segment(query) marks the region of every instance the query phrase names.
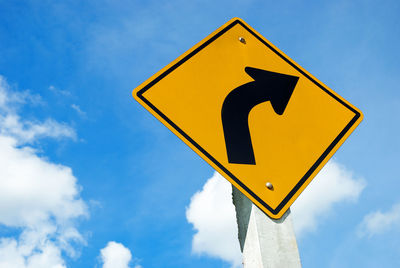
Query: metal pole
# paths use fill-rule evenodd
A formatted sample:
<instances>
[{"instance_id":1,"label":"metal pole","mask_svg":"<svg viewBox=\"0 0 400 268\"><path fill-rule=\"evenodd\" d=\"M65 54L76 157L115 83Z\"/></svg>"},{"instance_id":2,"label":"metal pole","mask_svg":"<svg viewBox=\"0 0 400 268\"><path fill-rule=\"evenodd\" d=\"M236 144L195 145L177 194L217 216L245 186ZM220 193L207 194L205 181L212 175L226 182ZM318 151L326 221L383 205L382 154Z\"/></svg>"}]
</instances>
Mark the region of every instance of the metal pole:
<instances>
[{"instance_id":1,"label":"metal pole","mask_svg":"<svg viewBox=\"0 0 400 268\"><path fill-rule=\"evenodd\" d=\"M296 239L292 225L292 221L289 210L285 213L281 219L277 220L271 219L249 200L249 199L232 185L232 194L235 207L239 233L238 233L241 250L243 254L243 264L244 268L297 268L301 267L300 259Z\"/></svg>"}]
</instances>

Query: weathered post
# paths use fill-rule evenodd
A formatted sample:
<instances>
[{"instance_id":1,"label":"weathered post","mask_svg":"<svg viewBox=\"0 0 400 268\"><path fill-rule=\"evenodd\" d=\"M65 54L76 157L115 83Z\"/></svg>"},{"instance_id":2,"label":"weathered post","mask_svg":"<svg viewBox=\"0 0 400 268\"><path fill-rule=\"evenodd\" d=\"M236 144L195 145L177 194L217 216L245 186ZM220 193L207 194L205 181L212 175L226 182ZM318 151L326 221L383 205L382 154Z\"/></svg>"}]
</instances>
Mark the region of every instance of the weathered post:
<instances>
[{"instance_id":1,"label":"weathered post","mask_svg":"<svg viewBox=\"0 0 400 268\"><path fill-rule=\"evenodd\" d=\"M250 200L232 185L232 194L235 207L239 233L239 239L241 250L243 254L243 266L246 268L280 268L284 267L291 268L296 268L301 267L300 259L290 213L290 208L280 219L276 220L269 217L250 201Z\"/></svg>"}]
</instances>

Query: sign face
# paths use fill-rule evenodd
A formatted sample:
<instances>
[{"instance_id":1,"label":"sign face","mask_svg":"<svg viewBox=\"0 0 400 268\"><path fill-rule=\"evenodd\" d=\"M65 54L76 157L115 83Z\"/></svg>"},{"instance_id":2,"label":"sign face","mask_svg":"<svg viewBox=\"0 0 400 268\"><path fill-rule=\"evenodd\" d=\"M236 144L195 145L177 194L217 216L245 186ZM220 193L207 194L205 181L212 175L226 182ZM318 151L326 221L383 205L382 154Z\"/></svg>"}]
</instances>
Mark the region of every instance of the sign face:
<instances>
[{"instance_id":1,"label":"sign face","mask_svg":"<svg viewBox=\"0 0 400 268\"><path fill-rule=\"evenodd\" d=\"M240 19L234 18L218 29L198 44L150 78L133 91L134 98L252 201L256 205L272 218L280 218L323 166L360 122L362 118L361 112L310 74Z\"/></svg>"}]
</instances>

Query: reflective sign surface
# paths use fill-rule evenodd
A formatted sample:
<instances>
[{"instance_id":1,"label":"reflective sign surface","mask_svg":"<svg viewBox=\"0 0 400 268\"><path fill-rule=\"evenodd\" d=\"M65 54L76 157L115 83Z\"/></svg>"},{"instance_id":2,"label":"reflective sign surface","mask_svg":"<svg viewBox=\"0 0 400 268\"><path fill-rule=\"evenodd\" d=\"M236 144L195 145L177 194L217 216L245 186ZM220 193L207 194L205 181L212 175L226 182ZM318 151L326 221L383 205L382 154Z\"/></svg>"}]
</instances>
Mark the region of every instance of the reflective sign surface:
<instances>
[{"instance_id":1,"label":"reflective sign surface","mask_svg":"<svg viewBox=\"0 0 400 268\"><path fill-rule=\"evenodd\" d=\"M235 18L231 20L173 62L157 73L133 91L134 98L259 207L272 218L280 218L317 173L360 122L362 118L361 112L306 71L240 19Z\"/></svg>"}]
</instances>

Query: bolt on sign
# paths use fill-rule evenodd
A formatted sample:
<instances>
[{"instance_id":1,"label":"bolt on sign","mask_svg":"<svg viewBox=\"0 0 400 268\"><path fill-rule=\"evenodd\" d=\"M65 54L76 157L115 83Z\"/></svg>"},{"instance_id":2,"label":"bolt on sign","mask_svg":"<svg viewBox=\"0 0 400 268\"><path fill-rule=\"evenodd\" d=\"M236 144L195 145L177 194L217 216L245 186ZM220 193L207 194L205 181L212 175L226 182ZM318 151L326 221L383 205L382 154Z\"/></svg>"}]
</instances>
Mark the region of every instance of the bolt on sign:
<instances>
[{"instance_id":1,"label":"bolt on sign","mask_svg":"<svg viewBox=\"0 0 400 268\"><path fill-rule=\"evenodd\" d=\"M280 218L361 121L363 116L359 110L313 76L258 33L242 20L235 17L229 21L174 61L152 76L133 91L134 98L269 216L276 219Z\"/></svg>"}]
</instances>

